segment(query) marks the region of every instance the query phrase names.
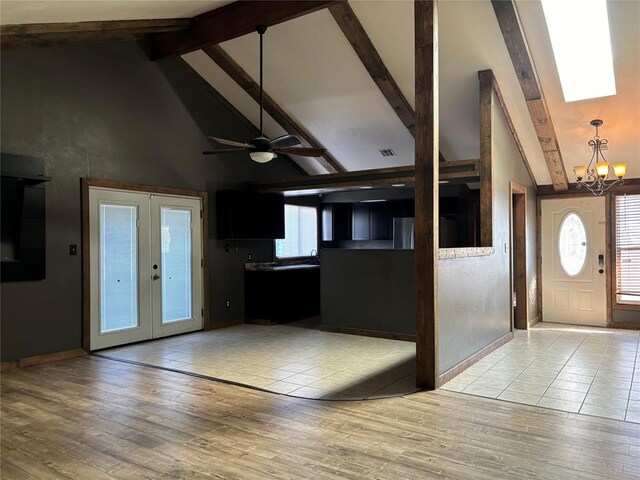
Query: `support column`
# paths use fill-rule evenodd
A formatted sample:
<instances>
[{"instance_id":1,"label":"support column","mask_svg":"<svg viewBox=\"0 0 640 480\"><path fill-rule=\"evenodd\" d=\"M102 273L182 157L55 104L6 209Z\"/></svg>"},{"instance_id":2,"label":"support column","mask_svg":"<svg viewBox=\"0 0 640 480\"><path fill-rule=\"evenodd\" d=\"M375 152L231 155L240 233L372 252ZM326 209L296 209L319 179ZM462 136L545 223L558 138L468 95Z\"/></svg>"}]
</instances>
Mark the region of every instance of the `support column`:
<instances>
[{"instance_id":1,"label":"support column","mask_svg":"<svg viewBox=\"0 0 640 480\"><path fill-rule=\"evenodd\" d=\"M492 180L493 170L492 136L493 132L493 91L494 77L491 69L478 72L480 86L479 95L480 103L479 107L480 115L479 121L480 129L480 162L479 166L480 180L480 247L493 247L493 184Z\"/></svg>"},{"instance_id":2,"label":"support column","mask_svg":"<svg viewBox=\"0 0 640 480\"><path fill-rule=\"evenodd\" d=\"M415 130L415 246L416 268L416 325L417 387L433 389L438 388L439 360L438 335L438 254L439 195L438 191L439 163L438 29L437 0L415 0L415 96L416 125Z\"/></svg>"}]
</instances>

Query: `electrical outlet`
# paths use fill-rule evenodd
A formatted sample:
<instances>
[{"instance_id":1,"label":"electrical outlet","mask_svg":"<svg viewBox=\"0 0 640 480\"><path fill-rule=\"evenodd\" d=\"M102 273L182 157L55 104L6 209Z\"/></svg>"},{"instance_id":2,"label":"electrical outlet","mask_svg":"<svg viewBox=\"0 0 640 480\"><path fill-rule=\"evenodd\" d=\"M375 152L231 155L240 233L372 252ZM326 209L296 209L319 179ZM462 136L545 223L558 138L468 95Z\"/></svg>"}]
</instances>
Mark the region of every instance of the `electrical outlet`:
<instances>
[{"instance_id":1,"label":"electrical outlet","mask_svg":"<svg viewBox=\"0 0 640 480\"><path fill-rule=\"evenodd\" d=\"M509 253L509 245L510 244L506 243L504 245L504 251L505 253Z\"/></svg>"},{"instance_id":2,"label":"electrical outlet","mask_svg":"<svg viewBox=\"0 0 640 480\"><path fill-rule=\"evenodd\" d=\"M248 253L248 261L252 261L252 253Z\"/></svg>"},{"instance_id":3,"label":"electrical outlet","mask_svg":"<svg viewBox=\"0 0 640 480\"><path fill-rule=\"evenodd\" d=\"M230 300L226 300L225 302L225 306L226 308L230 308Z\"/></svg>"}]
</instances>

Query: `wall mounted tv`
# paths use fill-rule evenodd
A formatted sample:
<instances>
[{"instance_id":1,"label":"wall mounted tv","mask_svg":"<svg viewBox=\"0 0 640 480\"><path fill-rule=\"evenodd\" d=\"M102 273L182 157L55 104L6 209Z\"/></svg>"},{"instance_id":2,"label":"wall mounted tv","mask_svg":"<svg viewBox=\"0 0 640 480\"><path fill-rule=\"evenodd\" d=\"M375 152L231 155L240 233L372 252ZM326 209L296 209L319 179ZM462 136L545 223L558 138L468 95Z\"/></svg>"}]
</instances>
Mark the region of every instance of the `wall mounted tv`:
<instances>
[{"instance_id":1,"label":"wall mounted tv","mask_svg":"<svg viewBox=\"0 0 640 480\"><path fill-rule=\"evenodd\" d=\"M37 280L44 279L46 273L45 250L46 245L45 230L45 192L44 185L51 179L41 174L44 168L42 159L1 153L1 244L0 248L1 268L0 276L2 282Z\"/></svg>"},{"instance_id":2,"label":"wall mounted tv","mask_svg":"<svg viewBox=\"0 0 640 480\"><path fill-rule=\"evenodd\" d=\"M261 193L252 191L230 190L221 190L216 192L217 239L283 239L285 234L284 217L284 195L275 193Z\"/></svg>"}]
</instances>

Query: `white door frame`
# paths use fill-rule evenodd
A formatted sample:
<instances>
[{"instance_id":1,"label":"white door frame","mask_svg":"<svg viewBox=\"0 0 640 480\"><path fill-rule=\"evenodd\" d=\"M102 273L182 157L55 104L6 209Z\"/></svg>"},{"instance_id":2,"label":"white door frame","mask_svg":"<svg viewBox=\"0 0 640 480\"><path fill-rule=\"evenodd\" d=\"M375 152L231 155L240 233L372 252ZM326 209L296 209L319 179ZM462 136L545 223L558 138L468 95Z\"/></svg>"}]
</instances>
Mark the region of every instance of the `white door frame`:
<instances>
[{"instance_id":1,"label":"white door frame","mask_svg":"<svg viewBox=\"0 0 640 480\"><path fill-rule=\"evenodd\" d=\"M201 239L203 264L202 271L202 295L203 315L202 330L210 329L209 313L208 276L209 263L208 258L208 199L207 192L193 190L135 184L98 179L83 178L81 183L82 193L82 264L83 268L82 281L83 302L82 313L82 347L86 352L90 352L91 346L91 297L92 293L91 282L90 218L89 188L94 187L139 193L183 197L200 198L202 207L201 214Z\"/></svg>"}]
</instances>

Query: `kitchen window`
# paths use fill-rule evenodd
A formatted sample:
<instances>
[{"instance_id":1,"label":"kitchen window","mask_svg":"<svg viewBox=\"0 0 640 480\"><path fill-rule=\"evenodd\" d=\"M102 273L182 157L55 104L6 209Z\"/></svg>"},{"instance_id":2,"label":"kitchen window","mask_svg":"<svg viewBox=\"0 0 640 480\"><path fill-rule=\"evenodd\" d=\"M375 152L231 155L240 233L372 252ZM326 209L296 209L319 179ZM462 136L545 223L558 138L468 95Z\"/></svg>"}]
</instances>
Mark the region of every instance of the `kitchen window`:
<instances>
[{"instance_id":1,"label":"kitchen window","mask_svg":"<svg viewBox=\"0 0 640 480\"><path fill-rule=\"evenodd\" d=\"M629 195L615 195L615 229L616 303L621 304L640 305L640 194Z\"/></svg>"},{"instance_id":2,"label":"kitchen window","mask_svg":"<svg viewBox=\"0 0 640 480\"><path fill-rule=\"evenodd\" d=\"M318 241L317 226L317 207L291 205L285 204L285 238L281 239L275 240L275 250L277 258L285 258L311 256L313 254L317 254Z\"/></svg>"}]
</instances>

